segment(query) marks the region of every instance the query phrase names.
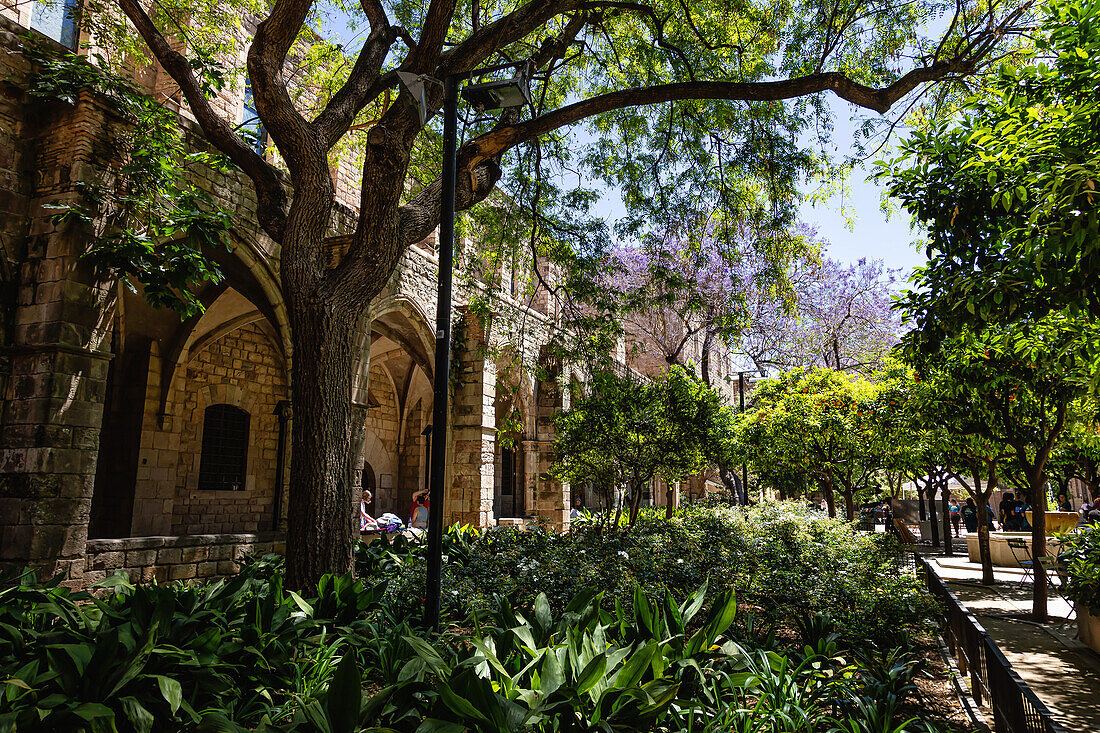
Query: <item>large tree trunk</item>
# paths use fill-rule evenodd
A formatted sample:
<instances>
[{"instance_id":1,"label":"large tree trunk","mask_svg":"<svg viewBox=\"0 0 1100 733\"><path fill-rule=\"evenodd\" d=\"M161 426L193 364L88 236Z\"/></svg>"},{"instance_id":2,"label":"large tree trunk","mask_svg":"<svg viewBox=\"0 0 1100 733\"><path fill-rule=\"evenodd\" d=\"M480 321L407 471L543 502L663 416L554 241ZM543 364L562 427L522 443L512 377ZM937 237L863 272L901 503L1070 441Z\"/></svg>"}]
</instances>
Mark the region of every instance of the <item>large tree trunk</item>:
<instances>
[{"instance_id":1,"label":"large tree trunk","mask_svg":"<svg viewBox=\"0 0 1100 733\"><path fill-rule=\"evenodd\" d=\"M305 296L300 293L287 299L292 335L294 367L292 371L293 422L287 533L287 586L298 589L312 588L323 574L331 572L341 574L351 571L354 540L354 500L350 469L352 441L350 386L353 366L351 336L358 314L342 312L320 298Z\"/></svg>"},{"instance_id":2,"label":"large tree trunk","mask_svg":"<svg viewBox=\"0 0 1100 733\"><path fill-rule=\"evenodd\" d=\"M1045 569L1039 560L1046 555L1045 515L1046 511L1046 492L1042 472L1037 470L1029 475L1030 492L1032 512L1032 553L1034 582L1033 595L1033 617L1036 622L1045 623L1048 617L1048 593Z\"/></svg>"},{"instance_id":3,"label":"large tree trunk","mask_svg":"<svg viewBox=\"0 0 1100 733\"><path fill-rule=\"evenodd\" d=\"M917 495L918 493L918 511L919 521L923 522L927 519L926 510L926 506L924 492L918 488Z\"/></svg>"}]
</instances>

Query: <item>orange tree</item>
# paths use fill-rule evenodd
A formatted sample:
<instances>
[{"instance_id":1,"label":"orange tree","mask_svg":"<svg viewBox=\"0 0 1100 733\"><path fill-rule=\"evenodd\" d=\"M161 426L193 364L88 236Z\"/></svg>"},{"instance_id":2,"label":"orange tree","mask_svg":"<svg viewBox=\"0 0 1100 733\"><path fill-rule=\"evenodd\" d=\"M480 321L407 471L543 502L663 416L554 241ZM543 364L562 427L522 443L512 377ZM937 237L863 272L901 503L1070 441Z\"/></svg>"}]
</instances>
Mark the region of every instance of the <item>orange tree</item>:
<instances>
[{"instance_id":1,"label":"orange tree","mask_svg":"<svg viewBox=\"0 0 1100 733\"><path fill-rule=\"evenodd\" d=\"M934 353L920 353L915 334L908 344L922 368L935 368L943 375L938 383L945 392L942 418L948 420L949 433L970 442L967 463L975 470L980 459L987 478L1006 453L1022 478L1032 506L1032 555L1037 558L1046 554L1046 522L1048 463L1075 414L1075 408L1089 393L1097 373L1096 347L1100 327L1085 318L1055 312L1040 319L1028 319L1004 326L991 326L977 333L967 330L943 342ZM1036 562L1032 615L1038 620L1045 620L1047 612L1047 591L1044 568ZM1010 468L1002 463L1000 469L1003 474Z\"/></svg>"},{"instance_id":2,"label":"orange tree","mask_svg":"<svg viewBox=\"0 0 1100 733\"><path fill-rule=\"evenodd\" d=\"M875 487L881 470L888 465L886 439L877 408L882 388L869 380L832 369L797 370L788 371L776 379L761 381L754 396L755 407L738 420L738 449L762 480L782 479L789 486L793 472L817 483L824 494L832 516L836 514L835 500L838 492L844 500L847 519L854 519L856 493Z\"/></svg>"}]
</instances>

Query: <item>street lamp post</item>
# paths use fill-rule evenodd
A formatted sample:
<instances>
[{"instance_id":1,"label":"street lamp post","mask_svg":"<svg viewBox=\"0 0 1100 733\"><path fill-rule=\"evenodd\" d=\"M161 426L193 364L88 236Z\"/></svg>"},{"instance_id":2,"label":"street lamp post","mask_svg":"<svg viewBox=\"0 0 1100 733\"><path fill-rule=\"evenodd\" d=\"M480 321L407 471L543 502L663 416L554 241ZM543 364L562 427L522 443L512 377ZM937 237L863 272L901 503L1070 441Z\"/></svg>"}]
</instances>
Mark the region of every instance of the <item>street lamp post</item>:
<instances>
[{"instance_id":1,"label":"street lamp post","mask_svg":"<svg viewBox=\"0 0 1100 733\"><path fill-rule=\"evenodd\" d=\"M422 125L429 118L425 83L441 84L443 88L443 150L440 231L438 247L439 278L437 296L433 409L433 438L430 444L428 546L425 604L425 621L433 629L438 629L440 616L445 465L448 433L453 263L457 148L457 105L460 83L473 76L506 68L515 68L521 64L504 64L447 76L441 81L399 71L399 77L418 105ZM524 105L530 101L525 71L510 79L467 85L461 95L479 111Z\"/></svg>"}]
</instances>

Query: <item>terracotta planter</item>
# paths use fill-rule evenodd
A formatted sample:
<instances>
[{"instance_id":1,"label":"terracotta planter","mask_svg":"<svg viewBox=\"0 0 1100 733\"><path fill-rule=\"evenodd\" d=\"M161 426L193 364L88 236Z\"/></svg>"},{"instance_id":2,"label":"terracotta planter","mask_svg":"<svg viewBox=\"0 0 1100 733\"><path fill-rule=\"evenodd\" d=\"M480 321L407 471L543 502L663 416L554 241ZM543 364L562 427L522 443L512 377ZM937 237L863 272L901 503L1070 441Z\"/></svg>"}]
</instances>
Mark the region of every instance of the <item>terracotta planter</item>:
<instances>
[{"instance_id":1,"label":"terracotta planter","mask_svg":"<svg viewBox=\"0 0 1100 733\"><path fill-rule=\"evenodd\" d=\"M1078 524L1079 518L1077 512L1047 512L1045 515L1045 529L1048 536L1054 534L1063 534L1075 530ZM1027 510L1024 514L1029 524L1032 524L1032 512Z\"/></svg>"},{"instance_id":2,"label":"terracotta planter","mask_svg":"<svg viewBox=\"0 0 1100 733\"><path fill-rule=\"evenodd\" d=\"M1100 617L1096 617L1089 614L1087 610L1078 604L1076 610L1077 621L1080 639L1093 650L1100 653Z\"/></svg>"}]
</instances>

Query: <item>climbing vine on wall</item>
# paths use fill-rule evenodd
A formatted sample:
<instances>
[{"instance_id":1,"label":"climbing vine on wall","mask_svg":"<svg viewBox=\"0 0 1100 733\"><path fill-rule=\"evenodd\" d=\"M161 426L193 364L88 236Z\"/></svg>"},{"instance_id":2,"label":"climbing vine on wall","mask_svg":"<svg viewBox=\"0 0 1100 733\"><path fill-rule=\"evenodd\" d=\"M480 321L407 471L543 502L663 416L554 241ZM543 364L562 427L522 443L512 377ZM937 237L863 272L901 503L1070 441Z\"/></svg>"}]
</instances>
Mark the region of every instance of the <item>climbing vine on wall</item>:
<instances>
[{"instance_id":1,"label":"climbing vine on wall","mask_svg":"<svg viewBox=\"0 0 1100 733\"><path fill-rule=\"evenodd\" d=\"M100 59L58 51L30 37L23 46L34 70L28 80L28 95L41 101L75 105L83 92L96 94L128 123L113 141L114 156L87 178L73 182L78 197L50 205L55 223L66 223L78 228L91 240L86 258L136 291L138 282L144 287L144 297L154 306L176 310L183 318L200 312L204 308L192 289L195 284L221 281L222 273L208 255L211 248L225 248L231 217L193 182L204 167L222 175L230 167L222 156L188 148L177 114L165 108L123 76L107 71ZM215 64L199 70L210 94L221 88L225 77Z\"/></svg>"}]
</instances>

